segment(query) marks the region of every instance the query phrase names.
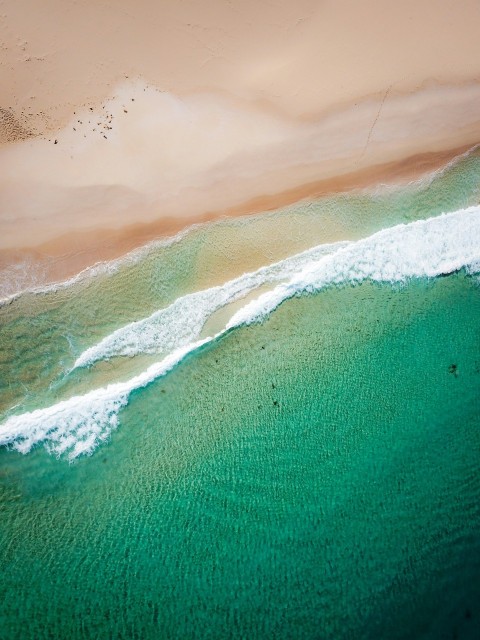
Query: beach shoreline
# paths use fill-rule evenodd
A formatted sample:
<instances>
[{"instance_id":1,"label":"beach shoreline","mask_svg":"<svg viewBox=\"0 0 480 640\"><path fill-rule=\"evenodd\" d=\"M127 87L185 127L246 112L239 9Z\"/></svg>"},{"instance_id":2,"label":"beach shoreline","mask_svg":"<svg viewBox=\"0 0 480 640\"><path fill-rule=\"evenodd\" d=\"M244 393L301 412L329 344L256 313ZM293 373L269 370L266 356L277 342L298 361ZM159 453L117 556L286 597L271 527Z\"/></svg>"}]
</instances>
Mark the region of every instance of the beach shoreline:
<instances>
[{"instance_id":1,"label":"beach shoreline","mask_svg":"<svg viewBox=\"0 0 480 640\"><path fill-rule=\"evenodd\" d=\"M454 3L410 0L404 3L344 0L337 2L227 2L186 0L181 3L122 0L116 3L77 3L54 0L25 9L13 0L4 0L2 85L3 99L0 108L0 279L10 278L10 290L66 279L99 261L112 260L155 239L169 237L197 223L270 211L309 198L419 179L480 142L480 72L477 30L480 6L472 0L465 1L460 12Z\"/></svg>"},{"instance_id":2,"label":"beach shoreline","mask_svg":"<svg viewBox=\"0 0 480 640\"><path fill-rule=\"evenodd\" d=\"M319 180L279 193L257 197L230 209L208 213L190 218L161 218L152 222L136 223L113 229L99 227L64 235L34 247L17 247L0 251L0 276L16 265L27 265L36 279L26 280L24 285L5 292L1 297L5 300L25 290L47 287L74 279L84 272L90 272L95 265L119 260L156 242L172 242L198 225L225 220L229 218L239 219L271 212L302 202L335 195L359 193L373 193L379 189L400 188L410 183L428 181L454 163L471 154L478 152L478 145L468 145L446 151L421 154L396 162L392 162L328 179Z\"/></svg>"}]
</instances>

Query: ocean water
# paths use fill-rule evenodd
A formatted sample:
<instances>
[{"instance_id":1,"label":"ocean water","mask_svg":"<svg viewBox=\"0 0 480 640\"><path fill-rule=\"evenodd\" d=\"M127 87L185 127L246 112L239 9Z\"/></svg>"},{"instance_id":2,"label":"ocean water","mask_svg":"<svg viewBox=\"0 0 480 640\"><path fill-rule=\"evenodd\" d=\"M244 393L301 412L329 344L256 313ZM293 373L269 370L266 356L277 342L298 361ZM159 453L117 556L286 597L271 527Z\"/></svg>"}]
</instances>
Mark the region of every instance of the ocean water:
<instances>
[{"instance_id":1,"label":"ocean water","mask_svg":"<svg viewBox=\"0 0 480 640\"><path fill-rule=\"evenodd\" d=\"M158 244L69 285L21 294L0 308L0 638L480 638L480 158L473 152L424 183L308 202L262 216L199 227L171 243Z\"/></svg>"}]
</instances>

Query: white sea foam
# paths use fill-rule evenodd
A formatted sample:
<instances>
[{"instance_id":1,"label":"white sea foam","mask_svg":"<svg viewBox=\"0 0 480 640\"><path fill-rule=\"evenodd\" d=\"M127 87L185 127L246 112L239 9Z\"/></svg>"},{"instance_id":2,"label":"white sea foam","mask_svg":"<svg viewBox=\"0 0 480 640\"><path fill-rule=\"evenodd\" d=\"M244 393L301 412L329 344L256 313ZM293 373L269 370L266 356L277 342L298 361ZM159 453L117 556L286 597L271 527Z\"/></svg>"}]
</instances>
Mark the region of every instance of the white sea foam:
<instances>
[{"instance_id":1,"label":"white sea foam","mask_svg":"<svg viewBox=\"0 0 480 640\"><path fill-rule=\"evenodd\" d=\"M464 267L469 274L476 273L480 265L480 207L472 207L424 221L389 228L357 242L342 246L332 253L297 264L300 268L285 282L246 305L234 315L223 331L214 336L182 346L129 381L113 384L58 403L50 407L10 417L0 427L0 445L7 445L25 453L38 443L44 443L48 449L58 455L67 454L69 459L91 453L110 433L118 424L118 412L127 404L132 391L148 385L157 378L165 375L189 353L214 340L233 328L262 320L285 300L301 293L315 291L335 285L360 282L367 279L378 282L403 282L412 277L433 277L454 272Z\"/></svg>"},{"instance_id":2,"label":"white sea foam","mask_svg":"<svg viewBox=\"0 0 480 640\"><path fill-rule=\"evenodd\" d=\"M153 240L144 245L129 252L118 258L108 261L100 261L91 266L87 267L75 275L65 280L52 282L45 284L37 284L45 279L45 268L41 266L38 272L31 271L33 267L28 260L21 264L8 267L0 272L0 307L11 303L24 294L45 294L69 288L74 285L102 275L111 275L117 272L122 266L136 263L143 259L151 252L162 247L167 247L181 241L190 233L207 225L222 224L222 221L206 223L195 223L171 237ZM408 186L419 188L424 188L448 172L465 159L480 150L480 144L476 144L460 155L456 156L443 166L409 182ZM389 183L383 183L374 188L367 187L358 192L373 196L405 188L405 184ZM258 217L253 215L250 219ZM260 216L265 217L264 212Z\"/></svg>"},{"instance_id":3,"label":"white sea foam","mask_svg":"<svg viewBox=\"0 0 480 640\"><path fill-rule=\"evenodd\" d=\"M240 299L262 285L286 280L304 266L349 244L348 242L337 242L316 247L251 273L247 273L222 285L183 296L167 307L155 312L147 318L126 325L113 332L97 344L84 351L75 362L73 368L88 366L101 359L107 359L117 356L133 356L143 352L149 354L172 351L197 339L207 319L216 311L226 305Z\"/></svg>"},{"instance_id":4,"label":"white sea foam","mask_svg":"<svg viewBox=\"0 0 480 640\"><path fill-rule=\"evenodd\" d=\"M18 277L13 284L13 293L9 293L11 286L11 266L0 273L0 307L7 305L26 294L35 294L40 295L63 290L103 275L115 275L122 267L136 264L147 257L150 253L160 248L166 248L180 242L189 234L205 225L207 223L197 223L188 227L171 237L153 240L142 246L132 250L118 258L108 261L100 261L82 270L75 275L65 280L52 282L39 285L35 284L37 278L44 279L46 270L42 267L41 271L27 276L33 280L33 284L30 284L28 279ZM32 263L27 261L18 266L24 271L30 269ZM9 281L9 287L3 288L1 283Z\"/></svg>"},{"instance_id":5,"label":"white sea foam","mask_svg":"<svg viewBox=\"0 0 480 640\"><path fill-rule=\"evenodd\" d=\"M436 169L428 171L417 178L413 178L406 183L404 181L396 182L381 183L373 188L369 186L358 190L361 193L372 196L384 195L402 190L407 187L419 190L428 188L431 184L440 179L465 160L480 150L480 144L475 144L464 152L454 157L445 164Z\"/></svg>"},{"instance_id":6,"label":"white sea foam","mask_svg":"<svg viewBox=\"0 0 480 640\"><path fill-rule=\"evenodd\" d=\"M389 228L340 249L336 252L308 265L288 282L281 284L240 309L229 321L227 328L260 321L269 314L285 300L301 293L317 291L329 286L350 283L358 283L368 279L377 282L403 282L412 277L433 277L454 272L465 266L470 273L478 263L480 256L480 206L466 209L432 218Z\"/></svg>"},{"instance_id":7,"label":"white sea foam","mask_svg":"<svg viewBox=\"0 0 480 640\"><path fill-rule=\"evenodd\" d=\"M125 382L111 384L106 387L93 390L81 396L75 396L49 407L11 417L0 426L0 445L8 445L25 454L38 443L43 442L49 451L58 455L67 453L70 461L83 454L90 454L101 442L105 441L118 424L118 413L127 403L132 391L146 386L156 379L166 374L189 353L214 338L208 338L179 349L170 354L161 361L152 365L142 373Z\"/></svg>"}]
</instances>

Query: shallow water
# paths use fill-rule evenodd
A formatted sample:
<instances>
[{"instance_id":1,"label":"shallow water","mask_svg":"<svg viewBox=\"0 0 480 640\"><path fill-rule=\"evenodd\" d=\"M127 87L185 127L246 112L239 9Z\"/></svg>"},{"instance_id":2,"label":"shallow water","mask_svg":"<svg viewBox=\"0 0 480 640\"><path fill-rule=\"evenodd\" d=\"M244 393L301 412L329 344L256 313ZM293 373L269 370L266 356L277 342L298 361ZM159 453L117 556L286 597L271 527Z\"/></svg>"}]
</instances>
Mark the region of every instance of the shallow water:
<instances>
[{"instance_id":1,"label":"shallow water","mask_svg":"<svg viewBox=\"0 0 480 640\"><path fill-rule=\"evenodd\" d=\"M413 278L402 284L376 283L337 287L287 300L259 324L236 328L190 354L168 374L132 392L107 443L71 464L38 446L26 454L0 449L0 627L4 638L476 638L480 637L480 292L478 277L463 269L442 278ZM224 227L207 228L114 274L56 293L24 296L2 310L2 408L21 402L14 413L50 406L61 398L96 387L112 379L127 379L155 361L155 355L118 358L63 376L83 350L131 320L141 318L181 296L236 277L235 269L199 276L200 253L216 264L221 236L233 241L251 270L323 241L317 237L289 238L270 260L244 249L263 221L250 219L229 236ZM361 238L381 228L479 203L472 158L421 189L363 197L366 217L345 239ZM275 214L290 220L301 213ZM175 276L161 275L165 264ZM376 197L384 200L376 215ZM283 227L273 215L272 226Z\"/></svg>"}]
</instances>

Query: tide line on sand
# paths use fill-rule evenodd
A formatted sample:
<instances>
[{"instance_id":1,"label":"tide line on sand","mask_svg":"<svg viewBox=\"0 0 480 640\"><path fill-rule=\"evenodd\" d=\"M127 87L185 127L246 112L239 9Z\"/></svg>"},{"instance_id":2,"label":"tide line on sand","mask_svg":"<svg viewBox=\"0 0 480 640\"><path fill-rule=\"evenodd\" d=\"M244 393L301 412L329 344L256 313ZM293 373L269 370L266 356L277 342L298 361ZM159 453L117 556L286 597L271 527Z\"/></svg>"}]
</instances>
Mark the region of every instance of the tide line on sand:
<instances>
[{"instance_id":1,"label":"tide line on sand","mask_svg":"<svg viewBox=\"0 0 480 640\"><path fill-rule=\"evenodd\" d=\"M476 273L480 268L480 206L470 208L424 220L385 229L367 238L344 245L331 253L300 262L288 281L283 282L243 307L232 317L223 330L215 335L183 345L138 375L125 382L115 383L66 400L49 407L9 417L0 427L0 445L9 446L25 454L39 443L44 443L48 450L58 456L66 455L70 461L81 455L90 454L102 443L119 424L118 414L128 403L130 394L168 373L187 356L238 327L262 321L284 301L296 295L319 291L328 287L359 283L365 280L382 283L402 283L411 278L426 277L431 278L464 269L469 273Z\"/></svg>"}]
</instances>

